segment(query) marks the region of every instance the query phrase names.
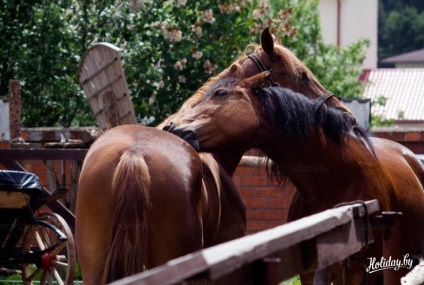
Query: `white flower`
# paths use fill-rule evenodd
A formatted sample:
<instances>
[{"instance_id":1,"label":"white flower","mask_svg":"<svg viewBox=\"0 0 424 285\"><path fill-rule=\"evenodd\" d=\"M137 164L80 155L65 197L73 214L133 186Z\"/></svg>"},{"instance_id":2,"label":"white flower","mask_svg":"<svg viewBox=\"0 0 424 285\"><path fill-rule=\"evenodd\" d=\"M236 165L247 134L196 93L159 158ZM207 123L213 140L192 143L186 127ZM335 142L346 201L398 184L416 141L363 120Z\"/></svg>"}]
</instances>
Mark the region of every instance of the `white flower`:
<instances>
[{"instance_id":1,"label":"white flower","mask_svg":"<svg viewBox=\"0 0 424 285\"><path fill-rule=\"evenodd\" d=\"M212 24L215 22L215 18L213 17L213 13L212 9L208 9L203 12L203 18L205 22Z\"/></svg>"},{"instance_id":2,"label":"white flower","mask_svg":"<svg viewBox=\"0 0 424 285\"><path fill-rule=\"evenodd\" d=\"M263 17L267 14L269 10L269 6L266 5L264 1L261 6L256 8L253 12L252 15L253 18L255 19L259 19Z\"/></svg>"},{"instance_id":3,"label":"white flower","mask_svg":"<svg viewBox=\"0 0 424 285\"><path fill-rule=\"evenodd\" d=\"M178 42L182 40L182 31L180 30L168 27L163 30L164 33L164 37L170 41L171 42Z\"/></svg>"},{"instance_id":4,"label":"white flower","mask_svg":"<svg viewBox=\"0 0 424 285\"><path fill-rule=\"evenodd\" d=\"M230 5L225 3L226 4L222 4L218 5L219 9L221 14L228 14L226 13L230 12L231 7Z\"/></svg>"},{"instance_id":5,"label":"white flower","mask_svg":"<svg viewBox=\"0 0 424 285\"><path fill-rule=\"evenodd\" d=\"M149 106L153 105L155 103L156 99L156 91L154 91L151 95L148 102Z\"/></svg>"},{"instance_id":6,"label":"white flower","mask_svg":"<svg viewBox=\"0 0 424 285\"><path fill-rule=\"evenodd\" d=\"M233 3L232 6L231 5L233 11L237 13L241 13L241 7L240 6Z\"/></svg>"},{"instance_id":7,"label":"white flower","mask_svg":"<svg viewBox=\"0 0 424 285\"><path fill-rule=\"evenodd\" d=\"M202 33L202 31L201 24L198 22L197 22L193 25L192 30L194 33L197 39L201 37Z\"/></svg>"},{"instance_id":8,"label":"white flower","mask_svg":"<svg viewBox=\"0 0 424 285\"><path fill-rule=\"evenodd\" d=\"M165 85L163 80L161 80L158 82L153 83L153 86L157 88L157 89L161 89L164 88Z\"/></svg>"},{"instance_id":9,"label":"white flower","mask_svg":"<svg viewBox=\"0 0 424 285\"><path fill-rule=\"evenodd\" d=\"M178 0L176 7L182 7L186 5L187 1L188 0Z\"/></svg>"},{"instance_id":10,"label":"white flower","mask_svg":"<svg viewBox=\"0 0 424 285\"><path fill-rule=\"evenodd\" d=\"M202 52L198 51L194 51L192 54L192 57L196 59L197 60L199 60L202 56Z\"/></svg>"},{"instance_id":11,"label":"white flower","mask_svg":"<svg viewBox=\"0 0 424 285\"><path fill-rule=\"evenodd\" d=\"M204 69L207 74L213 74L217 69L218 68L216 64L214 65L208 60L206 60L203 65Z\"/></svg>"},{"instance_id":12,"label":"white flower","mask_svg":"<svg viewBox=\"0 0 424 285\"><path fill-rule=\"evenodd\" d=\"M141 10L146 3L150 1L142 0L131 0L130 5L130 11L131 13L135 13Z\"/></svg>"},{"instance_id":13,"label":"white flower","mask_svg":"<svg viewBox=\"0 0 424 285\"><path fill-rule=\"evenodd\" d=\"M182 75L178 76L178 79L179 83L185 84L187 81L186 77Z\"/></svg>"},{"instance_id":14,"label":"white flower","mask_svg":"<svg viewBox=\"0 0 424 285\"><path fill-rule=\"evenodd\" d=\"M150 116L148 117L147 116L143 117L140 121L140 123L143 125L148 125L154 122L155 121L155 117L154 116Z\"/></svg>"},{"instance_id":15,"label":"white flower","mask_svg":"<svg viewBox=\"0 0 424 285\"><path fill-rule=\"evenodd\" d=\"M181 71L186 67L187 60L188 59L184 58L180 60L175 63L174 66L175 69Z\"/></svg>"}]
</instances>

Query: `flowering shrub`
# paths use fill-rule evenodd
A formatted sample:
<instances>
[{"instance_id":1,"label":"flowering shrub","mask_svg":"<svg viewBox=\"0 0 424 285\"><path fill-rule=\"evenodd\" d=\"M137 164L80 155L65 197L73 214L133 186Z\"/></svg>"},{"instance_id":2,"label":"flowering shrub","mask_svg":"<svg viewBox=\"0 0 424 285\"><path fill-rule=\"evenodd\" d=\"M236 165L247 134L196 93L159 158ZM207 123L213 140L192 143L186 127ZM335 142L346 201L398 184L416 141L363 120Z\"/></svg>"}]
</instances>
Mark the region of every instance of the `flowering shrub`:
<instances>
[{"instance_id":1,"label":"flowering shrub","mask_svg":"<svg viewBox=\"0 0 424 285\"><path fill-rule=\"evenodd\" d=\"M33 0L27 5L19 5L12 1L5 1L0 13L0 17L7 25L0 27L3 46L0 58L0 96L6 95L8 79L14 78L23 81L24 125L28 127L60 125L64 126L91 125L95 123L94 117L82 92L75 81L80 59L89 46L97 42L110 42L124 49L123 62L138 121L145 124L156 125L173 112L211 76L221 71L237 58L248 44L259 41L258 36L264 27L269 26L272 33L288 42L292 39L297 44L293 46L312 66L321 59L334 58L336 51L329 49L323 49L311 57L306 53L320 36L316 21L308 23L307 17L293 19L292 15L317 15L317 10L308 10L302 0L284 0L285 6L272 10L263 1L249 0L97 0L87 1L75 0L57 1ZM351 55L347 54L343 66L332 60L333 68L343 68ZM321 66L324 75L329 66ZM360 59L353 57L353 66ZM339 78L335 85L347 79ZM9 19L12 14L16 19Z\"/></svg>"},{"instance_id":2,"label":"flowering shrub","mask_svg":"<svg viewBox=\"0 0 424 285\"><path fill-rule=\"evenodd\" d=\"M258 41L260 30L266 26L270 18L269 14L258 17L256 11L261 11L261 6L257 7L254 1L239 0L227 1L218 0L204 1L192 1L175 0L162 2L158 1L134 1L129 8L132 21L130 25L132 34L125 42L125 52L124 67L132 92L135 108L141 122L156 125L168 115L176 111L181 104L190 96L211 76L221 71L237 58L249 43Z\"/></svg>"}]
</instances>

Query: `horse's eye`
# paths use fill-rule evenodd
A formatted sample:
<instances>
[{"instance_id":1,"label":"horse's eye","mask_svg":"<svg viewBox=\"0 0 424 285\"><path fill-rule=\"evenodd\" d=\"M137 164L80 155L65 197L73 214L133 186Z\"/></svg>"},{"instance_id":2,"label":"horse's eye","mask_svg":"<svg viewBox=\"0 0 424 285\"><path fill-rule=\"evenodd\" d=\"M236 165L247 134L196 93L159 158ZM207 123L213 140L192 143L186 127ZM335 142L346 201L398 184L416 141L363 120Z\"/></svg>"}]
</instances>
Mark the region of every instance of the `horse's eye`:
<instances>
[{"instance_id":1,"label":"horse's eye","mask_svg":"<svg viewBox=\"0 0 424 285\"><path fill-rule=\"evenodd\" d=\"M213 97L223 97L227 95L228 93L229 92L223 89L219 89L215 91L213 95L215 96Z\"/></svg>"}]
</instances>

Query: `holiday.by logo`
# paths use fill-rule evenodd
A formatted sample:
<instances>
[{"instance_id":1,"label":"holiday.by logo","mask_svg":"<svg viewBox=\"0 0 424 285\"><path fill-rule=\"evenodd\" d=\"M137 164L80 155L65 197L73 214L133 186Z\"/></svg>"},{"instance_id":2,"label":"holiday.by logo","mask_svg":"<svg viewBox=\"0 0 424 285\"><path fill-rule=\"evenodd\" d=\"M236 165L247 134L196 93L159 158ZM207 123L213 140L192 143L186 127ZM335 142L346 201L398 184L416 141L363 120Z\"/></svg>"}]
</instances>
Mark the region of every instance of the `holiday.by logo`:
<instances>
[{"instance_id":1,"label":"holiday.by logo","mask_svg":"<svg viewBox=\"0 0 424 285\"><path fill-rule=\"evenodd\" d=\"M371 273L382 270L389 269L393 269L396 271L400 269L398 268L404 267L408 269L412 267L413 260L409 259L409 254L403 255L403 259L392 259L391 255L388 259L382 257L378 262L376 257L368 258L369 262L370 261L369 265L366 269L366 272Z\"/></svg>"}]
</instances>

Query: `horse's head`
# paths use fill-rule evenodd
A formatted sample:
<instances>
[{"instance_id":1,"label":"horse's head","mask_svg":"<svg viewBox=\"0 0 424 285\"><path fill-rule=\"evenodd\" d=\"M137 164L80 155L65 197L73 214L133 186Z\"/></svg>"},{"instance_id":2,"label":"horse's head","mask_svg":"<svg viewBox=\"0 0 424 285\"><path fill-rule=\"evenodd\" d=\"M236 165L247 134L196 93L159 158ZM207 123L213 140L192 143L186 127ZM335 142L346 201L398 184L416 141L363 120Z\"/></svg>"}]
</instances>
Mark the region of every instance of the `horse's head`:
<instances>
[{"instance_id":1,"label":"horse's head","mask_svg":"<svg viewBox=\"0 0 424 285\"><path fill-rule=\"evenodd\" d=\"M261 34L261 38L260 45L253 44L247 47L245 53L241 56L229 67L216 76L212 77L191 97L184 103L176 115L185 113L202 101L205 92L216 82L226 78L237 78L241 79L250 77L266 70L272 70L272 76L269 80L269 84L288 88L294 91L302 94L310 98L317 98L329 93L320 83L311 71L288 49L275 41L268 28L265 28ZM350 114L350 112L336 97L332 97L326 103ZM173 114L158 127L161 128L173 121Z\"/></svg>"},{"instance_id":2,"label":"horse's head","mask_svg":"<svg viewBox=\"0 0 424 285\"><path fill-rule=\"evenodd\" d=\"M220 77L230 77L247 78L264 71L268 70L272 70L272 76L269 81L270 85L285 87L312 99L318 98L328 93L315 76L290 50L279 43L279 40L275 40L267 27L261 34L260 41L260 45L251 45L246 48L245 54L238 59L227 69L220 74ZM336 106L336 108L348 113L352 113L336 97L332 97L325 104Z\"/></svg>"},{"instance_id":3,"label":"horse's head","mask_svg":"<svg viewBox=\"0 0 424 285\"><path fill-rule=\"evenodd\" d=\"M236 147L245 151L253 146L257 134L261 126L260 107L259 99L255 95L255 90L267 84L271 73L266 71L245 79L229 78L220 80L211 86L195 106L180 113L174 115L171 123L167 125L164 129L169 131L181 137L191 144L195 149L203 151L214 151L232 147Z\"/></svg>"}]
</instances>

